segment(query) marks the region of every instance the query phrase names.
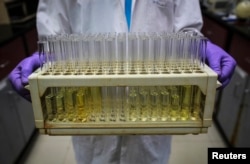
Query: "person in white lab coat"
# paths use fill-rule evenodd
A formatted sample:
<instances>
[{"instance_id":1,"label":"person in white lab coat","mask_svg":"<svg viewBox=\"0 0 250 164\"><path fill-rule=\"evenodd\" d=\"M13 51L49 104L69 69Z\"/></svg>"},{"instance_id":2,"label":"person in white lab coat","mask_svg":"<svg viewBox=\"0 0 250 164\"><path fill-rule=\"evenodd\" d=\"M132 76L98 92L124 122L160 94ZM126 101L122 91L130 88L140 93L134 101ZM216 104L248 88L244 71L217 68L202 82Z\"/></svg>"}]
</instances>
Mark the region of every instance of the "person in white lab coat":
<instances>
[{"instance_id":1,"label":"person in white lab coat","mask_svg":"<svg viewBox=\"0 0 250 164\"><path fill-rule=\"evenodd\" d=\"M120 32L159 32L163 31L167 32L196 31L201 35L200 31L202 27L202 17L198 0L132 0L132 4L123 0L40 0L37 13L37 28L39 36L54 34L69 33L81 33ZM73 136L72 138L76 159L78 163L95 164L143 164L164 164L168 163L171 147L171 136L161 135L131 135L123 136L116 135L112 136ZM219 75L219 79L225 85L229 82L236 63L230 56L222 50L209 42L207 61ZM27 77L39 66L38 54L35 54L30 57L22 61L12 72L9 77L15 89L26 98L30 97L28 91L22 87L28 83ZM213 52L215 48L219 53L217 58ZM125 9L128 5L129 9Z\"/></svg>"}]
</instances>

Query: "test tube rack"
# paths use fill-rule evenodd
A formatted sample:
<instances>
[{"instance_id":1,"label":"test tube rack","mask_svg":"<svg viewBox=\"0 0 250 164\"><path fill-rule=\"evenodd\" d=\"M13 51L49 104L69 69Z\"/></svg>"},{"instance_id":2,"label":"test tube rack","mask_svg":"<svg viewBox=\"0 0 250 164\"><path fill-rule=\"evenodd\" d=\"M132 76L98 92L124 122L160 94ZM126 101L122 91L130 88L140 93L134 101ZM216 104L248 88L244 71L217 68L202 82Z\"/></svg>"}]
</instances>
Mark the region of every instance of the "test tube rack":
<instances>
[{"instance_id":1,"label":"test tube rack","mask_svg":"<svg viewBox=\"0 0 250 164\"><path fill-rule=\"evenodd\" d=\"M40 68L29 76L29 88L31 95L35 121L35 125L39 130L41 134L56 135L127 135L134 134L138 135L147 134L193 134L206 133L212 122L212 117L215 101L216 88L218 87L217 78L217 74L206 65L201 68L190 72L181 71L183 72L167 72L144 74L137 73L117 74L100 74L96 73L92 74L84 73L65 73L57 74L55 70L54 73L48 73L48 70ZM167 118L162 120L158 118L142 120L139 113L134 120L129 119L130 114L127 109L126 105L119 106L119 102L112 102L118 105L113 110L120 111L119 107L126 108L125 112L128 118L123 120L119 119L110 120L108 119L101 120L97 118L91 121L91 116L81 121L64 119L57 121L49 120L48 105L45 98L51 88L63 89L64 88L88 88L97 87L101 88L110 87L120 87L127 91L128 88L139 87L153 87L193 86L199 89L202 92L201 107L198 119L173 119ZM97 98L92 99L99 105L93 107L91 112L96 112L95 108L98 106L104 108L103 100ZM123 103L128 103L126 98L124 98ZM78 102L74 99L74 103ZM66 109L62 109L63 113ZM75 107L73 110L77 110Z\"/></svg>"}]
</instances>

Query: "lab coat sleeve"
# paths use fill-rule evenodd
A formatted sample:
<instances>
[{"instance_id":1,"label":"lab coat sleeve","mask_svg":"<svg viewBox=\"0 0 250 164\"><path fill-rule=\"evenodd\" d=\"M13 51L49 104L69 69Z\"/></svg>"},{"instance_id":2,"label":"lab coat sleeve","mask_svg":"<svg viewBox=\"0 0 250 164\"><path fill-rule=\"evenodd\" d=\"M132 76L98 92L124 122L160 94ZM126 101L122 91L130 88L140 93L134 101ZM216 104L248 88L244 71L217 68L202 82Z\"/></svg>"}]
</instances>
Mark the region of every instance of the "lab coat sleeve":
<instances>
[{"instance_id":1,"label":"lab coat sleeve","mask_svg":"<svg viewBox=\"0 0 250 164\"><path fill-rule=\"evenodd\" d=\"M65 33L70 33L70 27L68 21L68 15L67 13L69 8L67 3L71 2L70 1L58 0L40 0L38 5L37 14L37 25L38 35L41 36L54 34Z\"/></svg>"},{"instance_id":2,"label":"lab coat sleeve","mask_svg":"<svg viewBox=\"0 0 250 164\"><path fill-rule=\"evenodd\" d=\"M174 26L175 32L184 31L195 31L202 35L200 31L202 27L203 23L200 6L199 1L200 0L175 0L174 3Z\"/></svg>"}]
</instances>

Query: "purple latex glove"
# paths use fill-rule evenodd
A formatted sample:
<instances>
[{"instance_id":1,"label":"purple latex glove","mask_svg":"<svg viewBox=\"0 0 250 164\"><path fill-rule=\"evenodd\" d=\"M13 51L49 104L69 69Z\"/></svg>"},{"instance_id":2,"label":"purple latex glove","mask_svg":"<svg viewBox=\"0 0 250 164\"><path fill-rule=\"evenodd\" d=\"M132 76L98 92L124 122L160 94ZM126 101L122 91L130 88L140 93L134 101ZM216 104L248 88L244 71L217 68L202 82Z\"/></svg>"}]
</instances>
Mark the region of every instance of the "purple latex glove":
<instances>
[{"instance_id":1,"label":"purple latex glove","mask_svg":"<svg viewBox=\"0 0 250 164\"><path fill-rule=\"evenodd\" d=\"M40 62L38 53L34 53L33 55L22 60L12 71L9 75L8 77L10 82L17 93L26 99L26 100L31 101L30 93L29 90L25 89L24 86L28 85L28 76L35 70L40 66Z\"/></svg>"},{"instance_id":2,"label":"purple latex glove","mask_svg":"<svg viewBox=\"0 0 250 164\"><path fill-rule=\"evenodd\" d=\"M218 75L218 79L222 84L223 85L219 88L224 88L230 81L236 66L236 61L226 52L221 48L214 44L209 41L207 43L207 50L206 57L206 61L210 68L214 70Z\"/></svg>"}]
</instances>

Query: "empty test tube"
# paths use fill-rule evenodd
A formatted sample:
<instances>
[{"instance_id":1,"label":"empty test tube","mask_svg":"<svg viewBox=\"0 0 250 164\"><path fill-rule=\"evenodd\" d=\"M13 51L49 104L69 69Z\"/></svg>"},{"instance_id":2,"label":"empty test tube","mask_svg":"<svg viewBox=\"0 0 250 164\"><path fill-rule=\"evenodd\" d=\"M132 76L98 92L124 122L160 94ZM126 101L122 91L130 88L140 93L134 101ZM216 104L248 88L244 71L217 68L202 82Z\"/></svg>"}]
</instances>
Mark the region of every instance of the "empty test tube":
<instances>
[{"instance_id":1,"label":"empty test tube","mask_svg":"<svg viewBox=\"0 0 250 164\"><path fill-rule=\"evenodd\" d=\"M142 48L143 54L142 52L143 58L142 56L143 60L143 66L142 71L145 73L150 73L151 69L151 55L152 55L150 51L149 44L149 38L150 37L146 36L142 38Z\"/></svg>"},{"instance_id":2,"label":"empty test tube","mask_svg":"<svg viewBox=\"0 0 250 164\"><path fill-rule=\"evenodd\" d=\"M108 101L107 102L108 116L108 120L111 121L116 121L117 115L118 114L117 111L117 105L115 100L117 99L116 91L116 87L112 86L108 87L107 88L107 97Z\"/></svg>"},{"instance_id":3,"label":"empty test tube","mask_svg":"<svg viewBox=\"0 0 250 164\"><path fill-rule=\"evenodd\" d=\"M128 34L128 40L127 59L126 59L128 63L129 71L130 74L136 74L137 72L137 64L138 60L137 62L138 54L138 48L137 39L135 33L130 33L132 34Z\"/></svg>"},{"instance_id":4,"label":"empty test tube","mask_svg":"<svg viewBox=\"0 0 250 164\"><path fill-rule=\"evenodd\" d=\"M117 39L117 51L118 67L118 74L125 74L126 72L126 38L125 33L120 33L122 34L118 34Z\"/></svg>"},{"instance_id":5,"label":"empty test tube","mask_svg":"<svg viewBox=\"0 0 250 164\"><path fill-rule=\"evenodd\" d=\"M160 37L156 34L156 35L152 37L152 42L153 46L152 44L153 51L152 49L153 54L152 59L153 64L152 66L153 68L152 73L157 73L161 72L160 61L160 57L161 53L160 55L161 51L160 53L161 45L161 41Z\"/></svg>"},{"instance_id":6,"label":"empty test tube","mask_svg":"<svg viewBox=\"0 0 250 164\"><path fill-rule=\"evenodd\" d=\"M116 54L116 43L115 34L109 34L105 40L105 45L104 43L105 48L104 55L104 59L107 63L107 68L106 66L105 72L108 74L114 74L115 72L115 67L117 59Z\"/></svg>"}]
</instances>

